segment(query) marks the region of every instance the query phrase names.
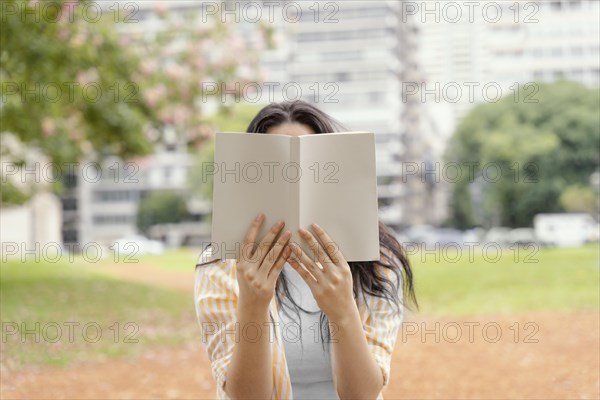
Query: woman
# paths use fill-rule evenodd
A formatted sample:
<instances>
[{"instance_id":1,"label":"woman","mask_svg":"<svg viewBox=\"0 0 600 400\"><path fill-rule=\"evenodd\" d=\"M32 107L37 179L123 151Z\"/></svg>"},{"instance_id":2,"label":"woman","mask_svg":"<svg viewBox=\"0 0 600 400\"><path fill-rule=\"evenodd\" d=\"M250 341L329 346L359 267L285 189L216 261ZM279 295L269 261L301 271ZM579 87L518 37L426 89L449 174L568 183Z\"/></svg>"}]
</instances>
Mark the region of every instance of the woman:
<instances>
[{"instance_id":1,"label":"woman","mask_svg":"<svg viewBox=\"0 0 600 400\"><path fill-rule=\"evenodd\" d=\"M387 227L379 222L380 261L347 262L336 247L326 245L336 241L314 223L310 231L299 230L300 237L315 249L316 259L309 258L300 248L289 241L291 233L285 229L285 221L276 222L264 237L256 237L265 218L261 212L250 224L243 245L255 246L251 259L225 260L213 259L209 248L203 252L196 267L195 290L196 310L220 398L289 399L326 399L331 398L382 399L382 389L389 381L391 356L402 319L405 297L417 305L409 262L401 246ZM247 133L300 135L345 131L340 124L314 106L302 101L271 103L261 110L248 126Z\"/></svg>"}]
</instances>

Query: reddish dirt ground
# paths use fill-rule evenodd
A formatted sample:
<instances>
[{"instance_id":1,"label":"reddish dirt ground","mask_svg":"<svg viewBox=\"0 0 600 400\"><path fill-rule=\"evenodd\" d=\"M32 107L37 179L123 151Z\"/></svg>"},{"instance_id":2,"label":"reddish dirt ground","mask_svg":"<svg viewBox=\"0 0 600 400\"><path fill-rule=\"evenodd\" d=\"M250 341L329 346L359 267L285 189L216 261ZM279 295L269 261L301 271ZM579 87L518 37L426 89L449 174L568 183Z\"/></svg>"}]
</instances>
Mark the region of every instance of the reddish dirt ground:
<instances>
[{"instance_id":1,"label":"reddish dirt ground","mask_svg":"<svg viewBox=\"0 0 600 400\"><path fill-rule=\"evenodd\" d=\"M516 316L483 316L468 318L408 318L399 336L393 358L390 383L384 392L385 399L596 399L600 398L600 323L598 312L561 313L557 312L524 314ZM2 369L0 398L7 399L213 399L215 391L209 363L201 343L192 343L185 347L152 349L136 360L111 360L94 363L82 363L65 368L54 367L30 368L13 371ZM122 269L105 271L129 279L142 279L150 284L148 276L154 276L161 284L191 291L190 273L183 273L133 274Z\"/></svg>"}]
</instances>

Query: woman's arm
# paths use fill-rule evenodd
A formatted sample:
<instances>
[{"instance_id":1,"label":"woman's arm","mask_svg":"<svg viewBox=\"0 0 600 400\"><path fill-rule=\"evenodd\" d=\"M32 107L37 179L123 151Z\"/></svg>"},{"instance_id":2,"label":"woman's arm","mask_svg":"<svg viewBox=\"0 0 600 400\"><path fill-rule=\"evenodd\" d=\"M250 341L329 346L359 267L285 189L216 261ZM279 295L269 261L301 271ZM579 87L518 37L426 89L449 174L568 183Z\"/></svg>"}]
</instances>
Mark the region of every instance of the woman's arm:
<instances>
[{"instance_id":1,"label":"woman's arm","mask_svg":"<svg viewBox=\"0 0 600 400\"><path fill-rule=\"evenodd\" d=\"M343 382L335 386L343 399L346 387L352 387L352 382L344 383L342 376L353 376L353 366L362 364L361 355L365 353L363 343L366 343L370 359L375 362L378 378L379 392L388 384L390 373L392 355L403 318L403 306L397 307L389 301L367 294L360 303L359 308L355 307L350 315L354 315L354 310L358 310L359 320L348 318L347 322L336 322L338 332L333 332L334 340L340 338L332 344L333 372ZM383 272L393 282L395 282L395 275L388 270ZM353 338L343 331L350 332L357 337L361 334L361 339ZM364 398L375 398L376 395L366 394ZM399 286L399 298L402 299L402 287ZM348 340L344 346L339 346L344 339ZM355 369L357 373L365 368ZM364 377L371 375L366 375L357 379L368 379ZM348 397L354 397L354 393L350 393ZM350 324L350 328L343 328ZM373 365L370 361L367 365ZM358 328L360 323L360 333Z\"/></svg>"},{"instance_id":2,"label":"woman's arm","mask_svg":"<svg viewBox=\"0 0 600 400\"><path fill-rule=\"evenodd\" d=\"M330 321L332 336L331 340L332 352L332 366L335 377L337 392L341 399L375 399L381 391L384 383L382 372L372 353L366 338L358 308L354 307L348 310L348 314L339 320Z\"/></svg>"},{"instance_id":3,"label":"woman's arm","mask_svg":"<svg viewBox=\"0 0 600 400\"><path fill-rule=\"evenodd\" d=\"M239 291L236 313L238 323L234 329L235 344L228 369L224 389L229 396L235 399L241 398L250 399L270 399L275 395L273 381L273 360L271 348L272 339L269 306L274 297L276 283L285 263L286 256L286 245L292 234L287 230L277 237L285 225L283 221L277 221L256 247L257 235L264 219L262 212L253 222L244 239L243 250L251 246L254 250L249 257L244 257L245 251L242 251L242 257L236 261L235 273Z\"/></svg>"},{"instance_id":4,"label":"woman's arm","mask_svg":"<svg viewBox=\"0 0 600 400\"><path fill-rule=\"evenodd\" d=\"M226 379L226 373L232 357L235 341L234 335L225 335L224 332L233 331L237 323L235 312L236 307L235 276L235 268L233 260L207 260L208 249L201 256L201 262L196 266L195 287L195 300L196 312L202 335L202 340L209 359L212 372L217 384L217 398L226 398L227 394L223 389Z\"/></svg>"},{"instance_id":5,"label":"woman's arm","mask_svg":"<svg viewBox=\"0 0 600 400\"><path fill-rule=\"evenodd\" d=\"M235 327L235 338L236 342L228 370L224 389L229 396L234 399L243 398L264 400L272 397L273 384L272 367L272 357L269 328L270 324L268 307L264 309L260 309L247 305L240 299L237 309L237 318L239 325Z\"/></svg>"},{"instance_id":6,"label":"woman's arm","mask_svg":"<svg viewBox=\"0 0 600 400\"><path fill-rule=\"evenodd\" d=\"M205 346L218 387L219 398L247 398L268 399L272 398L273 383L272 378L272 363L269 330L271 324L264 325L270 321L268 306L258 308L247 305L243 297L238 297L235 289L236 281L236 268L234 260L220 261L204 264L196 268L196 286L195 293L196 311L203 335L202 340ZM250 328L244 330L244 325Z\"/></svg>"},{"instance_id":7,"label":"woman's arm","mask_svg":"<svg viewBox=\"0 0 600 400\"><path fill-rule=\"evenodd\" d=\"M330 246L326 244L335 244L324 230L313 224L315 235L302 229L299 230L301 236L313 250L322 267L320 267L297 246L292 244L292 253L287 260L307 283L321 309L327 316L331 326L332 338L332 359L334 378L338 394L341 398L366 399L376 399L388 381L391 357L402 318L401 308L396 308L389 302L373 296L365 296L370 310L361 306L362 313L353 298L353 284L351 270L337 246ZM306 269L298 263L303 263Z\"/></svg>"}]
</instances>

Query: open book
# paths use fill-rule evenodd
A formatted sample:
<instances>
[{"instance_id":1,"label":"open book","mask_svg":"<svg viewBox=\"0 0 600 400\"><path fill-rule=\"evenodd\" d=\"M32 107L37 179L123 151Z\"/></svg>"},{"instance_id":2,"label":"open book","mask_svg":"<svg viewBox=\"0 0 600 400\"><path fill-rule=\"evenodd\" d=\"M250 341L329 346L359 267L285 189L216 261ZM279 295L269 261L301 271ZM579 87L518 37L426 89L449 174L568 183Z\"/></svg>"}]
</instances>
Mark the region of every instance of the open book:
<instances>
[{"instance_id":1,"label":"open book","mask_svg":"<svg viewBox=\"0 0 600 400\"><path fill-rule=\"evenodd\" d=\"M251 250L242 253L243 240L254 218L262 211L266 217L257 238L258 243L277 220L282 219L286 222L282 234L287 228L292 234L290 241L297 243L311 259L318 261L309 245L301 238L297 231L299 227L314 233L310 225L315 222L326 231L347 261L371 261L380 259L379 250L378 211L375 151L375 137L373 133L359 132L316 134L295 137L286 135L218 132L216 136L213 176L212 250L215 258L228 259L238 259L243 253L248 257Z\"/></svg>"}]
</instances>

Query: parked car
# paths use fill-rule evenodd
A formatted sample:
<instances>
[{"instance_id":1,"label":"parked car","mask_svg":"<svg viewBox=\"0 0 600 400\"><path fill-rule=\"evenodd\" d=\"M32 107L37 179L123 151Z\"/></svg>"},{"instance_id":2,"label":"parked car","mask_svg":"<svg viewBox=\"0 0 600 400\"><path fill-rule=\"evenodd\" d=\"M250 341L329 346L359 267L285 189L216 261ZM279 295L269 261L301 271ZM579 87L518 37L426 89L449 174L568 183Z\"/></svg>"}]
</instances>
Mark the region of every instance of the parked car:
<instances>
[{"instance_id":1,"label":"parked car","mask_svg":"<svg viewBox=\"0 0 600 400\"><path fill-rule=\"evenodd\" d=\"M537 238L534 229L530 228L517 228L511 230L509 234L509 240L511 244L522 246L534 245L539 247L541 244Z\"/></svg>"},{"instance_id":2,"label":"parked car","mask_svg":"<svg viewBox=\"0 0 600 400\"><path fill-rule=\"evenodd\" d=\"M459 230L447 228L439 228L428 225L415 225L398 235L404 237L406 242L415 244L419 246L427 246L427 248L444 247L450 245L457 245L460 247L464 247L464 233Z\"/></svg>"},{"instance_id":3,"label":"parked car","mask_svg":"<svg viewBox=\"0 0 600 400\"><path fill-rule=\"evenodd\" d=\"M155 240L151 240L142 235L134 235L132 236L124 237L114 242L111 248L112 250L120 255L127 255L134 256L150 254L153 255L159 255L164 253L165 247L162 242Z\"/></svg>"},{"instance_id":4,"label":"parked car","mask_svg":"<svg viewBox=\"0 0 600 400\"><path fill-rule=\"evenodd\" d=\"M502 247L507 247L511 245L511 229L507 227L493 227L485 234L484 239L484 243L494 243Z\"/></svg>"},{"instance_id":5,"label":"parked car","mask_svg":"<svg viewBox=\"0 0 600 400\"><path fill-rule=\"evenodd\" d=\"M599 225L590 215L581 213L559 213L555 214L539 214L534 217L534 228L537 238L543 243L551 246L566 247L575 247L580 246L588 242L598 240L598 235Z\"/></svg>"}]
</instances>

